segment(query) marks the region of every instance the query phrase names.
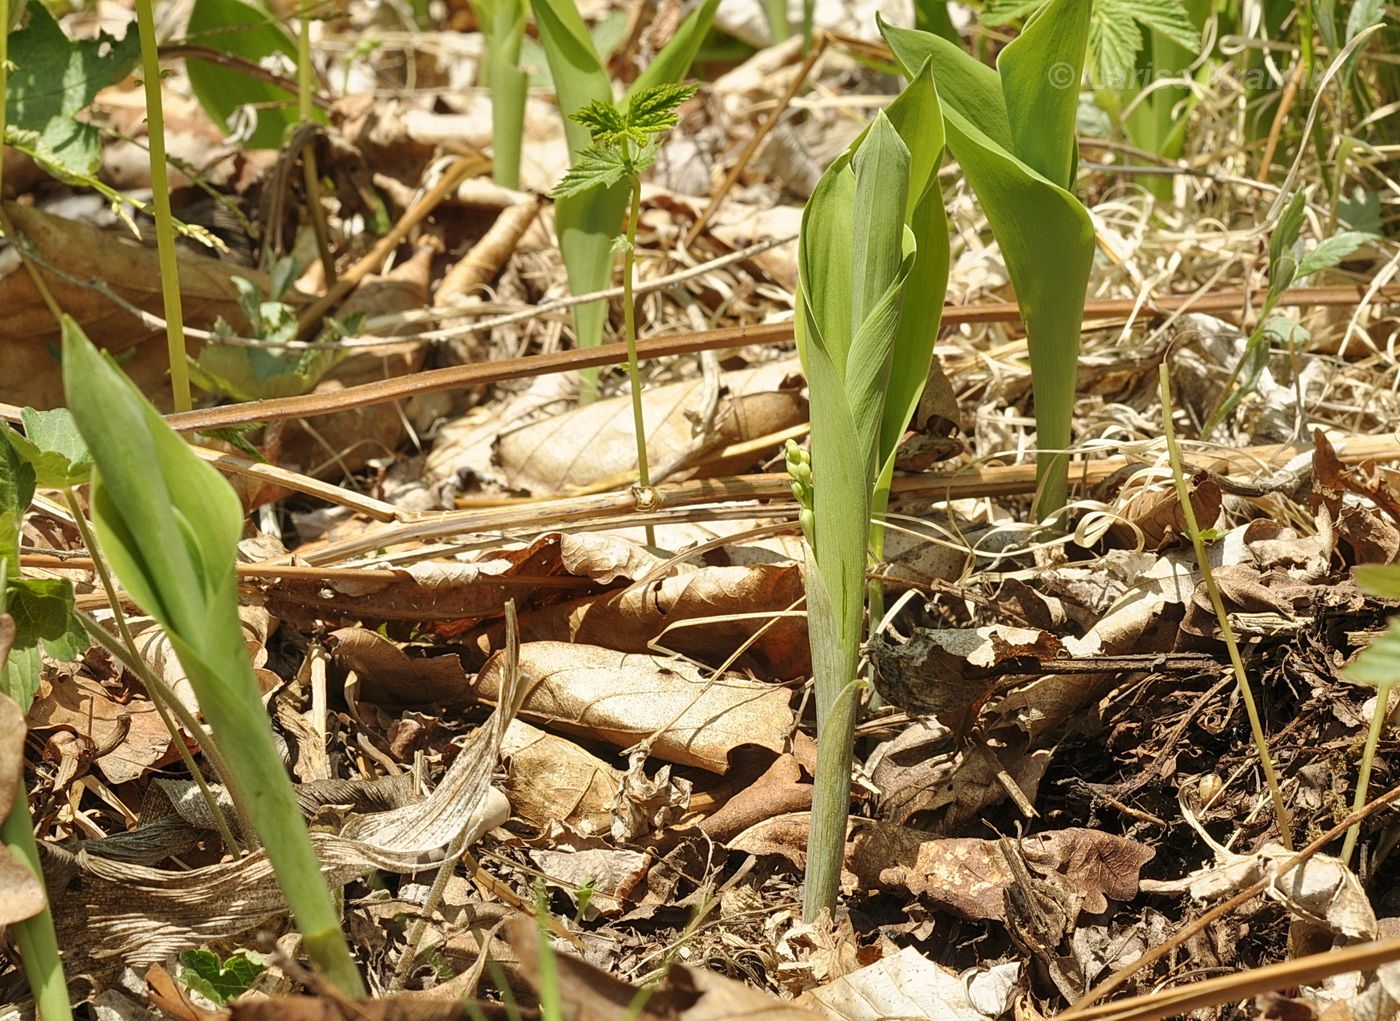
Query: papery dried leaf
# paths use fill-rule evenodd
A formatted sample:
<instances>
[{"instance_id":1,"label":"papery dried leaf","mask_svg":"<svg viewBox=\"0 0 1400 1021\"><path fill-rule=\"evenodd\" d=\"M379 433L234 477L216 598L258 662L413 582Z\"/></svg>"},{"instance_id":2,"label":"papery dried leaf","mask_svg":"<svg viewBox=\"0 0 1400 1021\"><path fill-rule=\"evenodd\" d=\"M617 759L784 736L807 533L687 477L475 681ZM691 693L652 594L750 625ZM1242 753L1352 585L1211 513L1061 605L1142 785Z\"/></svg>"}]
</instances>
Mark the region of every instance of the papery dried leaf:
<instances>
[{"instance_id":1,"label":"papery dried leaf","mask_svg":"<svg viewBox=\"0 0 1400 1021\"><path fill-rule=\"evenodd\" d=\"M722 773L734 749L754 744L778 753L796 725L787 690L778 686L729 677L711 678L684 661L623 654L599 647L552 642L522 643L519 658L520 690L524 693L519 715L548 723L558 729L625 748L646 740L653 756ZM505 677L505 655L497 653L481 669L475 691L482 699L497 700Z\"/></svg>"}]
</instances>

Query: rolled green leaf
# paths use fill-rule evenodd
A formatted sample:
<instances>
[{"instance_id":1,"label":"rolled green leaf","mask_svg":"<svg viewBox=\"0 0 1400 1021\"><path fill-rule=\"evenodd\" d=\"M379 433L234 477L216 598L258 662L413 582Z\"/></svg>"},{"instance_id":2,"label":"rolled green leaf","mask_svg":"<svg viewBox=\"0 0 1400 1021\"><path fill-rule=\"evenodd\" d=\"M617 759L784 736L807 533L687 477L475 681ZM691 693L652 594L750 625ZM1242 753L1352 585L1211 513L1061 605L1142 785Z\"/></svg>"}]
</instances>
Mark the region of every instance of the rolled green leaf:
<instances>
[{"instance_id":1,"label":"rolled green leaf","mask_svg":"<svg viewBox=\"0 0 1400 1021\"><path fill-rule=\"evenodd\" d=\"M63 318L63 373L68 404L95 461L90 502L99 542L118 579L138 603L164 626L219 746L230 751L228 782L264 847L311 956L337 987L350 996L364 996L364 987L341 930L339 913L324 879L274 740L239 624L234 558L244 516L237 496L213 468L195 456L128 379L90 343L74 320Z\"/></svg>"},{"instance_id":2,"label":"rolled green leaf","mask_svg":"<svg viewBox=\"0 0 1400 1021\"><path fill-rule=\"evenodd\" d=\"M957 46L934 34L880 24L882 33L907 74L929 63L943 106L948 145L980 201L1008 269L1027 332L1040 454L1038 461L1037 517L1044 518L1064 506L1067 489L1067 458L1062 452L1070 441L1080 331L1094 248L1094 231L1088 212L1069 191L1078 165L1074 123L1088 34L1090 0L1050 0L1003 51L994 72Z\"/></svg>"},{"instance_id":3,"label":"rolled green leaf","mask_svg":"<svg viewBox=\"0 0 1400 1021\"><path fill-rule=\"evenodd\" d=\"M484 36L486 51L480 78L489 88L492 107L492 146L493 180L503 187L518 189L525 109L529 76L519 67L527 10L526 0L470 0L473 11Z\"/></svg>"}]
</instances>

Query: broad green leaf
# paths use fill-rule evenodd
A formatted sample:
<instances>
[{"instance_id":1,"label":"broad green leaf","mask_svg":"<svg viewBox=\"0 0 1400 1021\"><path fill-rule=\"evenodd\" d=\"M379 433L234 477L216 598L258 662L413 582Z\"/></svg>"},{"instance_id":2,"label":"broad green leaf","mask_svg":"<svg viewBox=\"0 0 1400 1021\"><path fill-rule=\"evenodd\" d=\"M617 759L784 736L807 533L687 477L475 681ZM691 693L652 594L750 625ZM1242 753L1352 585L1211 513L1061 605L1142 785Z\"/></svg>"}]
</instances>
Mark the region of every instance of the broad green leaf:
<instances>
[{"instance_id":1,"label":"broad green leaf","mask_svg":"<svg viewBox=\"0 0 1400 1021\"><path fill-rule=\"evenodd\" d=\"M243 525L242 506L231 488L211 466L199 459L121 372L90 343L76 322L63 318L63 371L66 397L95 461L91 507L100 544L117 578L138 603L163 625L232 772L228 780L267 851L278 881L313 956L341 988L354 995L363 987L341 935L339 914L326 887L289 780L276 749L239 624L234 556Z\"/></svg>"},{"instance_id":2,"label":"broad green leaf","mask_svg":"<svg viewBox=\"0 0 1400 1021\"><path fill-rule=\"evenodd\" d=\"M1388 685L1400 683L1400 616L1391 619L1388 629L1375 641L1358 655L1354 661L1342 670L1343 676L1352 681L1371 685Z\"/></svg>"},{"instance_id":3,"label":"broad green leaf","mask_svg":"<svg viewBox=\"0 0 1400 1021\"><path fill-rule=\"evenodd\" d=\"M628 174L629 166L620 151L611 146L593 146L576 155L572 165L550 194L556 199L578 196L598 188L608 188L618 184Z\"/></svg>"},{"instance_id":4,"label":"broad green leaf","mask_svg":"<svg viewBox=\"0 0 1400 1021\"><path fill-rule=\"evenodd\" d=\"M852 238L851 332L854 336L898 277L903 256L900 239L905 212L910 168L910 152L885 114L881 111L876 116L853 155L851 165L854 175L854 231ZM847 379L851 371L851 363L860 359L862 353L853 346L848 356Z\"/></svg>"},{"instance_id":5,"label":"broad green leaf","mask_svg":"<svg viewBox=\"0 0 1400 1021\"><path fill-rule=\"evenodd\" d=\"M180 981L188 988L201 993L220 1006L249 990L257 979L266 969L266 965L252 960L238 952L222 962L214 952L206 950L192 950L180 953Z\"/></svg>"},{"instance_id":6,"label":"broad green leaf","mask_svg":"<svg viewBox=\"0 0 1400 1021\"><path fill-rule=\"evenodd\" d=\"M997 61L1012 139L1011 153L1019 160L1062 189L1072 187L1078 159L1077 137L1075 131L1080 83L1087 43L1091 0L1051 0L1029 22L1021 34L1004 48Z\"/></svg>"},{"instance_id":7,"label":"broad green leaf","mask_svg":"<svg viewBox=\"0 0 1400 1021\"><path fill-rule=\"evenodd\" d=\"M255 108L257 123L244 147L265 150L280 147L287 129L298 122L297 99L295 93L226 66L192 58L185 61L192 89L206 112L224 131L231 131L231 119L241 107ZM244 58L256 64L279 53L296 62L296 44L289 32L261 8L240 0L194 0L186 32L187 41Z\"/></svg>"},{"instance_id":8,"label":"broad green leaf","mask_svg":"<svg viewBox=\"0 0 1400 1021\"><path fill-rule=\"evenodd\" d=\"M1002 88L997 71L977 60L960 47L934 34L894 26L877 19L881 31L894 56L908 76L928 62L943 108L956 111L1007 151L1012 149L1012 135Z\"/></svg>"},{"instance_id":9,"label":"broad green leaf","mask_svg":"<svg viewBox=\"0 0 1400 1021\"><path fill-rule=\"evenodd\" d=\"M801 220L798 260L801 303L815 335L819 335L843 390L848 356L852 337L850 309L853 303L852 276L855 177L848 151L841 155L822 176L804 208ZM804 318L799 316L797 331L798 350L810 382L810 372L807 363L807 339L802 330Z\"/></svg>"},{"instance_id":10,"label":"broad green leaf","mask_svg":"<svg viewBox=\"0 0 1400 1021\"><path fill-rule=\"evenodd\" d=\"M0 691L12 698L26 713L31 705L40 681L43 662L42 649L37 644L21 648L17 645L11 647L0 669Z\"/></svg>"},{"instance_id":11,"label":"broad green leaf","mask_svg":"<svg viewBox=\"0 0 1400 1021\"><path fill-rule=\"evenodd\" d=\"M14 434L7 429L0 432L0 566L6 566L7 577L16 577L19 572L18 564L20 524L23 515L32 501L36 486L34 468L18 455L5 436Z\"/></svg>"},{"instance_id":12,"label":"broad green leaf","mask_svg":"<svg viewBox=\"0 0 1400 1021\"><path fill-rule=\"evenodd\" d=\"M45 6L36 0L28 4L28 24L9 36L8 55L11 65L5 94L7 134L30 150L60 176L90 176L97 171L101 158L99 131L94 126L77 122L73 116L86 108L101 89L120 81L134 68L140 57L139 42L133 26L121 40L102 31L95 39L70 41Z\"/></svg>"},{"instance_id":13,"label":"broad green leaf","mask_svg":"<svg viewBox=\"0 0 1400 1021\"><path fill-rule=\"evenodd\" d=\"M1295 279L1301 280L1321 270L1335 266L1348 257L1363 245L1375 239L1364 233L1353 231L1339 233L1322 241L1298 261Z\"/></svg>"},{"instance_id":14,"label":"broad green leaf","mask_svg":"<svg viewBox=\"0 0 1400 1021\"><path fill-rule=\"evenodd\" d=\"M62 408L45 411L26 408L20 413L25 432L21 434L5 426L7 437L16 454L32 467L37 485L48 488L68 488L87 482L93 464L90 453L69 411Z\"/></svg>"},{"instance_id":15,"label":"broad green leaf","mask_svg":"<svg viewBox=\"0 0 1400 1021\"><path fill-rule=\"evenodd\" d=\"M1392 600L1400 600L1400 565L1393 564L1389 565L1367 565L1357 567L1354 572L1355 579L1359 588L1366 594Z\"/></svg>"},{"instance_id":16,"label":"broad green leaf","mask_svg":"<svg viewBox=\"0 0 1400 1021\"><path fill-rule=\"evenodd\" d=\"M972 58L934 35L881 25L892 51L909 75L928 61L943 107L947 144L977 196L1001 250L1027 330L1039 447L1037 515L1043 517L1064 505L1068 462L1058 451L1069 445L1081 324L1093 255L1094 230L1087 211L1071 193L1020 159L966 114L991 109L983 78L968 71ZM1032 37L1029 47L1002 59L1019 81L1056 54L1043 52L1043 36ZM1072 138L1035 145L1040 159L1059 166L1073 157L1074 145ZM1086 0L1054 0L1036 20L1062 15L1083 30L1083 19L1074 12ZM1055 103L1030 95L1031 86L1024 83L1007 87L1006 102ZM1062 59L1071 64L1082 59L1082 44L1071 40ZM1013 117L1024 137L1031 124L1019 109ZM1005 127L1008 142L1014 132Z\"/></svg>"},{"instance_id":17,"label":"broad green leaf","mask_svg":"<svg viewBox=\"0 0 1400 1021\"><path fill-rule=\"evenodd\" d=\"M74 593L70 579L10 578L7 588L7 611L14 621L16 629L15 647L26 648L41 645L47 654L60 661L71 661L88 649L89 643L86 632L74 614Z\"/></svg>"},{"instance_id":18,"label":"broad green leaf","mask_svg":"<svg viewBox=\"0 0 1400 1021\"><path fill-rule=\"evenodd\" d=\"M565 119L564 130L572 154L578 154L591 144L591 135L587 126L574 120L571 115L594 102L613 103L613 94L611 80L594 46L586 25L572 0L530 0L538 32L546 53L560 111Z\"/></svg>"},{"instance_id":19,"label":"broad green leaf","mask_svg":"<svg viewBox=\"0 0 1400 1021\"><path fill-rule=\"evenodd\" d=\"M216 343L211 342L202 348L197 359L187 360L191 379L200 388L210 393L228 396L240 401L253 401L300 395L310 392L337 360L339 353L332 349L291 350Z\"/></svg>"}]
</instances>

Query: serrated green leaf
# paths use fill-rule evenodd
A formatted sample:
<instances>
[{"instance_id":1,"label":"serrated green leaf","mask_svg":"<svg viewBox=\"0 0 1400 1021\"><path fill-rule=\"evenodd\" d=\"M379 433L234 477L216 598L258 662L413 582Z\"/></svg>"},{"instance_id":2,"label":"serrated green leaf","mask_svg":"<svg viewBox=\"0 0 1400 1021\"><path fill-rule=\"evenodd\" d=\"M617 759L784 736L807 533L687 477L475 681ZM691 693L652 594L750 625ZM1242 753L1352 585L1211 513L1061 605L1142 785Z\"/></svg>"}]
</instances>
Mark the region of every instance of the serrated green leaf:
<instances>
[{"instance_id":1,"label":"serrated green leaf","mask_svg":"<svg viewBox=\"0 0 1400 1021\"><path fill-rule=\"evenodd\" d=\"M36 0L28 4L28 24L9 35L8 54L11 65L5 98L8 131L28 142L37 157L61 175L86 176L96 173L101 159L99 132L94 126L76 121L73 116L87 107L100 90L123 79L134 68L140 57L139 40L133 27L121 40L102 31L96 39L69 40L46 7Z\"/></svg>"},{"instance_id":2,"label":"serrated green leaf","mask_svg":"<svg viewBox=\"0 0 1400 1021\"><path fill-rule=\"evenodd\" d=\"M1276 268L1284 257L1290 255L1300 235L1305 213L1306 192L1297 192L1289 201L1280 214L1271 234L1268 246L1269 270L1271 278L1275 275Z\"/></svg>"},{"instance_id":3,"label":"serrated green leaf","mask_svg":"<svg viewBox=\"0 0 1400 1021\"><path fill-rule=\"evenodd\" d=\"M573 164L550 194L557 199L572 197L599 187L607 188L617 184L629 173L631 167L620 151L612 147L594 146L575 156Z\"/></svg>"},{"instance_id":4,"label":"serrated green leaf","mask_svg":"<svg viewBox=\"0 0 1400 1021\"><path fill-rule=\"evenodd\" d=\"M1357 567L1354 572L1356 582L1361 591L1369 595L1392 600L1400 600L1400 564L1368 565Z\"/></svg>"},{"instance_id":5,"label":"serrated green leaf","mask_svg":"<svg viewBox=\"0 0 1400 1021\"><path fill-rule=\"evenodd\" d=\"M1160 33L1180 45L1189 49L1197 48L1200 44L1200 34L1193 24L1181 0L1111 0L1114 9L1120 10L1136 21Z\"/></svg>"},{"instance_id":6,"label":"serrated green leaf","mask_svg":"<svg viewBox=\"0 0 1400 1021\"><path fill-rule=\"evenodd\" d=\"M16 454L32 466L38 486L50 488L67 488L87 482L92 466L91 456L70 412L63 408L43 411L25 407L20 414L25 433L21 434L6 426L6 435Z\"/></svg>"},{"instance_id":7,"label":"serrated green leaf","mask_svg":"<svg viewBox=\"0 0 1400 1021\"><path fill-rule=\"evenodd\" d=\"M594 143L603 143L612 144L627 135L628 121L612 103L595 99L585 106L569 115L570 119L587 127Z\"/></svg>"},{"instance_id":8,"label":"serrated green leaf","mask_svg":"<svg viewBox=\"0 0 1400 1021\"><path fill-rule=\"evenodd\" d=\"M1118 4L1122 0L1095 0L1095 16L1090 20L1089 49L1091 56L1091 80L1097 88L1124 89L1132 79L1137 63L1137 57L1143 45L1143 34L1133 18L1124 13L1120 16L1106 18L1098 15L1104 6Z\"/></svg>"},{"instance_id":9,"label":"serrated green leaf","mask_svg":"<svg viewBox=\"0 0 1400 1021\"><path fill-rule=\"evenodd\" d=\"M202 994L221 1007L251 988L257 979L266 969L266 965L252 960L242 954L235 954L221 962L217 955L207 950L191 950L180 953L180 981L187 987Z\"/></svg>"},{"instance_id":10,"label":"serrated green leaf","mask_svg":"<svg viewBox=\"0 0 1400 1021\"><path fill-rule=\"evenodd\" d=\"M626 125L629 130L647 135L661 134L676 125L678 108L697 93L699 86L693 83L663 83L634 92L630 97L626 117Z\"/></svg>"},{"instance_id":11,"label":"serrated green leaf","mask_svg":"<svg viewBox=\"0 0 1400 1021\"><path fill-rule=\"evenodd\" d=\"M293 350L210 343L201 350L197 359L188 359L191 380L200 388L210 393L231 397L240 401L252 401L301 395L311 391L338 359L340 353L332 349Z\"/></svg>"},{"instance_id":12,"label":"serrated green leaf","mask_svg":"<svg viewBox=\"0 0 1400 1021\"><path fill-rule=\"evenodd\" d=\"M1043 5L1046 0L990 0L984 6L979 20L981 24L988 26L1004 25L1025 17Z\"/></svg>"},{"instance_id":13,"label":"serrated green leaf","mask_svg":"<svg viewBox=\"0 0 1400 1021\"><path fill-rule=\"evenodd\" d=\"M1348 257L1361 247L1375 239L1369 235L1355 230L1339 233L1322 241L1298 262L1295 279L1299 281L1321 270L1335 266Z\"/></svg>"}]
</instances>

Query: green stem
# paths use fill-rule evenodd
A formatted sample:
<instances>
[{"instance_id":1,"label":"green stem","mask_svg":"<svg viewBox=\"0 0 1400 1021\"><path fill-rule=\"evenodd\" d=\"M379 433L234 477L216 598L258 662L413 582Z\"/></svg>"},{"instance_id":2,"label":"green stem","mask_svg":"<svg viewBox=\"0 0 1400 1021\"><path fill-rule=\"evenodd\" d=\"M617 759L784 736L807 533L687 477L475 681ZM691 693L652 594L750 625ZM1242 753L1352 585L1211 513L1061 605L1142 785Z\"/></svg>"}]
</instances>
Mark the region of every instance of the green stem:
<instances>
[{"instance_id":1,"label":"green stem","mask_svg":"<svg viewBox=\"0 0 1400 1021\"><path fill-rule=\"evenodd\" d=\"M634 173L629 180L631 202L626 234L626 244L624 249L623 286L624 327L628 359L628 370L631 387L631 397L638 462L639 486L646 488L650 486L641 383L638 360L634 300L635 243L640 211L640 176ZM649 546L656 546L653 526L646 525L646 539Z\"/></svg>"},{"instance_id":2,"label":"green stem","mask_svg":"<svg viewBox=\"0 0 1400 1021\"><path fill-rule=\"evenodd\" d=\"M765 10L770 30L772 44L785 41L792 34L788 19L786 0L765 0Z\"/></svg>"},{"instance_id":3,"label":"green stem","mask_svg":"<svg viewBox=\"0 0 1400 1021\"><path fill-rule=\"evenodd\" d=\"M1159 372L1160 397L1163 410L1164 433L1178 497L1209 598L1215 610L1250 723L1253 741L1258 752L1278 821L1282 843L1291 852L1294 847L1291 823L1278 781L1253 695L1226 610L1213 576L1208 556L1188 493L1172 419L1172 406L1168 368L1164 361Z\"/></svg>"},{"instance_id":4,"label":"green stem","mask_svg":"<svg viewBox=\"0 0 1400 1021\"><path fill-rule=\"evenodd\" d=\"M195 763L184 740L166 708L166 693L171 694L170 703L178 702L162 683L159 688L151 683L154 673L145 662L136 645L121 605L121 601L110 572L97 547L96 538L72 488L66 486L64 493L69 511L73 517L113 613L119 635L135 661L147 668L141 676L151 700L184 764L196 783L210 811L216 827L230 852L241 856L242 850L213 794ZM191 736L202 733L202 729L191 730Z\"/></svg>"},{"instance_id":5,"label":"green stem","mask_svg":"<svg viewBox=\"0 0 1400 1021\"><path fill-rule=\"evenodd\" d=\"M817 755L804 887L804 920L813 922L823 908L835 908L844 854L850 799L851 770L857 705L865 683L854 680L843 689L819 722Z\"/></svg>"},{"instance_id":6,"label":"green stem","mask_svg":"<svg viewBox=\"0 0 1400 1021\"><path fill-rule=\"evenodd\" d=\"M153 0L135 0L147 110L150 173L153 195L156 234L167 339L173 405L176 412L190 410L192 406L188 370L174 226L166 162L160 70L153 12Z\"/></svg>"},{"instance_id":7,"label":"green stem","mask_svg":"<svg viewBox=\"0 0 1400 1021\"><path fill-rule=\"evenodd\" d=\"M1367 803L1369 784L1376 748L1388 714L1389 698L1393 684L1380 684L1377 691L1377 700L1361 759L1353 802L1353 812L1359 812ZM1347 830L1340 857L1343 865L1348 865L1360 833L1359 821Z\"/></svg>"},{"instance_id":8,"label":"green stem","mask_svg":"<svg viewBox=\"0 0 1400 1021\"><path fill-rule=\"evenodd\" d=\"M38 1016L45 1021L72 1021L71 1007L50 909L47 905L37 915L10 925L35 1002ZM24 784L20 782L16 787L15 800L0 826L0 842L42 882L43 877Z\"/></svg>"},{"instance_id":9,"label":"green stem","mask_svg":"<svg viewBox=\"0 0 1400 1021\"><path fill-rule=\"evenodd\" d=\"M329 230L320 198L320 181L314 144L309 142L302 149L303 180L306 193L308 215L311 221L327 285L334 284L336 279L335 263L330 244ZM298 116L301 124L308 124L314 122L314 66L311 55L310 32L311 20L304 5L301 13L297 47Z\"/></svg>"}]
</instances>

